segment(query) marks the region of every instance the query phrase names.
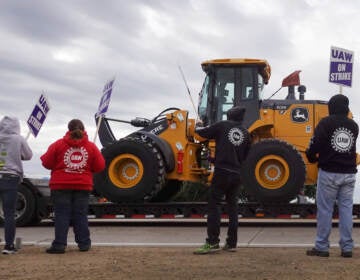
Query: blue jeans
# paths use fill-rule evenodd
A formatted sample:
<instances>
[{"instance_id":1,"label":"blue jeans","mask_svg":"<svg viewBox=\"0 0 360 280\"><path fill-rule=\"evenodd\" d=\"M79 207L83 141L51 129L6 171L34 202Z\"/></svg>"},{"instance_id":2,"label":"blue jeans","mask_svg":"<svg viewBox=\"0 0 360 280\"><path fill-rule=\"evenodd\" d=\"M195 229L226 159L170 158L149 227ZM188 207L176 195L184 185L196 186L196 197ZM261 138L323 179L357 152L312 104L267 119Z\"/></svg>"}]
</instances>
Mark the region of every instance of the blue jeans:
<instances>
[{"instance_id":1,"label":"blue jeans","mask_svg":"<svg viewBox=\"0 0 360 280\"><path fill-rule=\"evenodd\" d=\"M65 248L67 245L67 238L70 225L72 225L75 237L75 240L79 247L87 246L91 244L89 228L88 227L88 218L87 218L89 199L89 192L85 191L71 190L55 190L50 192L54 203L55 225L55 238L52 243L53 247L61 249Z\"/></svg>"},{"instance_id":2,"label":"blue jeans","mask_svg":"<svg viewBox=\"0 0 360 280\"><path fill-rule=\"evenodd\" d=\"M0 183L0 198L2 201L2 207L4 215L4 228L5 242L7 246L13 246L16 232L16 225L15 216L17 197L18 185L20 182L20 177L15 175L1 174Z\"/></svg>"},{"instance_id":3,"label":"blue jeans","mask_svg":"<svg viewBox=\"0 0 360 280\"><path fill-rule=\"evenodd\" d=\"M214 176L210 188L210 195L208 205L207 228L207 232L208 236L206 241L211 244L215 244L219 243L220 228L221 222L221 205L224 195L227 203L227 211L229 218L229 220L226 243L232 247L236 247L237 243L238 217L238 196L240 184L240 175L235 173L229 172L219 169L215 169Z\"/></svg>"},{"instance_id":4,"label":"blue jeans","mask_svg":"<svg viewBox=\"0 0 360 280\"><path fill-rule=\"evenodd\" d=\"M320 251L329 251L329 237L331 232L332 226L333 211L335 202L337 201L339 216L339 229L340 237L339 244L342 251L345 252L352 251L354 244L352 237L353 219L353 195L356 178L356 174L348 174L332 173L319 169L317 185L316 201L317 205L317 234L315 244L315 248Z\"/></svg>"}]
</instances>

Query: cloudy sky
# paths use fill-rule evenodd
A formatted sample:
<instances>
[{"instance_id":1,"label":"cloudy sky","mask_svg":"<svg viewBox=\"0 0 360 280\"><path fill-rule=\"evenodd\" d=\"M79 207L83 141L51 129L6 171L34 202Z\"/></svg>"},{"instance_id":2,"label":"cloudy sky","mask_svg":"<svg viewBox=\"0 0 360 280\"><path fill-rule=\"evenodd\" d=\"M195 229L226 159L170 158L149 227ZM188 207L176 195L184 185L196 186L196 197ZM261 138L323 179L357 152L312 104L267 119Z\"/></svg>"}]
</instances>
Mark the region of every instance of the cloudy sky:
<instances>
[{"instance_id":1,"label":"cloudy sky","mask_svg":"<svg viewBox=\"0 0 360 280\"><path fill-rule=\"evenodd\" d=\"M265 92L265 97L269 96L281 86L282 79L295 70L301 70L301 83L307 86L306 99L327 99L340 90L338 86L328 82L331 45L355 51L353 87L344 89L344 94L349 96L355 120L359 121L360 109L359 63L360 41L357 28L360 24L360 1L331 0L295 0L291 1L275 0L260 1L256 0L187 0L182 1L168 0L103 0L64 0L60 1L38 0L25 1L17 0L1 0L0 5L0 115L16 115L21 121L22 133L25 137L29 131L26 122L40 94L44 92L50 104L50 111L37 138L30 136L28 141L34 152L34 159L25 164L25 173L29 176L49 174L41 167L39 156L46 151L48 145L63 135L67 128L67 122L73 118L81 118L84 122L91 140L95 137L95 123L93 118L98 106L104 85L112 76L116 78L109 110L106 116L127 120L136 117L151 118L167 107L178 107L186 109L194 116L192 105L178 67L181 65L195 103L204 77L200 65L203 60L232 57L267 59L272 67L272 76ZM119 137L128 133L130 126L116 128ZM286 95L285 89L276 96L280 98Z\"/></svg>"}]
</instances>

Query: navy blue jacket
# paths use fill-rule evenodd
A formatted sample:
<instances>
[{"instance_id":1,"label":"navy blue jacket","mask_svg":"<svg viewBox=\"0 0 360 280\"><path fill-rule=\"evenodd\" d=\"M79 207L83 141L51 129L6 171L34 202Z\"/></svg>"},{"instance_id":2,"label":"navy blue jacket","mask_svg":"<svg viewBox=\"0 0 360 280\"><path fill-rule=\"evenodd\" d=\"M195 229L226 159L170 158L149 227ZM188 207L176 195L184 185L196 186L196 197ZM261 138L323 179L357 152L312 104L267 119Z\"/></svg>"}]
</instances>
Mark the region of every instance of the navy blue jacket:
<instances>
[{"instance_id":1,"label":"navy blue jacket","mask_svg":"<svg viewBox=\"0 0 360 280\"><path fill-rule=\"evenodd\" d=\"M197 127L195 131L202 137L209 139L214 139L216 144L215 157L215 163L214 161L215 168L218 168L232 172L240 174L240 168L241 164L245 159L250 148L251 143L250 136L247 130L243 127L241 122L234 121L230 120L224 120L207 127Z\"/></svg>"},{"instance_id":2,"label":"navy blue jacket","mask_svg":"<svg viewBox=\"0 0 360 280\"><path fill-rule=\"evenodd\" d=\"M336 95L330 99L328 106L330 115L322 119L318 124L315 130L306 153L309 162L318 162L318 167L325 171L336 173L357 173L356 156L356 143L358 135L358 126L355 121L347 117L348 111L348 101L347 97L340 95Z\"/></svg>"}]
</instances>

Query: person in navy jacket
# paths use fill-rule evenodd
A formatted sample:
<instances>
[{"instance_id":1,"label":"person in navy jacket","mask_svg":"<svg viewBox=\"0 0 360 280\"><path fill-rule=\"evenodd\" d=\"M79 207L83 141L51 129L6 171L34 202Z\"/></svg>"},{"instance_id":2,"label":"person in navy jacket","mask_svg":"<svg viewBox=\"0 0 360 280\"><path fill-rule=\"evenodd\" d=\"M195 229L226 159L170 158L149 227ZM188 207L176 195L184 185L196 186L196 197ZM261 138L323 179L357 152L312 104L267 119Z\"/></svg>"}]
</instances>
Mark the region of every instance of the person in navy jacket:
<instances>
[{"instance_id":1,"label":"person in navy jacket","mask_svg":"<svg viewBox=\"0 0 360 280\"><path fill-rule=\"evenodd\" d=\"M240 168L247 155L250 148L251 142L250 136L247 130L242 124L245 112L245 108L237 106L227 111L227 120L220 121L208 127L197 127L195 131L203 138L214 139L216 144L214 166L215 166L213 178L211 183L208 206L207 227L207 236L205 244L194 252L196 254L208 254L220 250L219 241L221 216L220 209L220 204L225 194L229 218L229 223L226 242L223 249L227 251L236 251L237 243L238 215L238 200L239 190L241 183L241 175Z\"/></svg>"},{"instance_id":2,"label":"person in navy jacket","mask_svg":"<svg viewBox=\"0 0 360 280\"><path fill-rule=\"evenodd\" d=\"M307 255L325 257L329 257L329 236L331 232L334 204L337 202L339 213L339 228L340 238L339 243L342 257L352 257L352 251L354 244L352 237L353 219L353 196L356 178L357 168L356 157L356 143L358 135L358 125L354 120L348 117L349 111L349 99L344 95L339 94L332 96L328 103L329 115L321 120L316 127L308 148L306 151L306 155L309 161L313 163L317 162L319 167L317 183L316 203L317 205L317 231L315 243L315 247L306 251Z\"/></svg>"}]
</instances>

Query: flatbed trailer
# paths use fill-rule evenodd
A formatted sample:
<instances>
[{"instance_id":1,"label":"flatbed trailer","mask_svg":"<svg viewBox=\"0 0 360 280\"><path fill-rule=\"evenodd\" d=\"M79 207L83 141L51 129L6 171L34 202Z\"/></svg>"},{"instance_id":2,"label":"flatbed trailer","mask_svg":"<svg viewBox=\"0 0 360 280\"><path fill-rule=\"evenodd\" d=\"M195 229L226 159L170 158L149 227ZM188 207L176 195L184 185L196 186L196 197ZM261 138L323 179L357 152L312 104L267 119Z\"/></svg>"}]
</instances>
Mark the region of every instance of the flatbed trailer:
<instances>
[{"instance_id":1,"label":"flatbed trailer","mask_svg":"<svg viewBox=\"0 0 360 280\"><path fill-rule=\"evenodd\" d=\"M198 219L206 218L207 210L207 202L155 202L133 203L115 203L107 201L93 194L90 196L88 218L115 219ZM53 209L50 197L50 190L48 186L48 179L44 178L39 179L31 178L24 178L23 183L19 185L16 215L17 226L26 226L40 223L43 219L48 219L53 217ZM290 203L262 204L254 202L239 202L239 219L260 218L285 219L316 219L316 204L312 203ZM354 204L353 213L354 219L360 218L360 204ZM222 217L227 218L225 202L222 205ZM334 218L337 218L338 214L336 205L334 208ZM2 207L0 208L0 223L3 219ZM0 199L0 207L2 204Z\"/></svg>"},{"instance_id":2,"label":"flatbed trailer","mask_svg":"<svg viewBox=\"0 0 360 280\"><path fill-rule=\"evenodd\" d=\"M94 202L89 204L89 214L91 218L126 219L145 219L149 218L154 219L178 219L183 218L187 219L206 218L207 212L207 202L180 202L158 203L131 203L123 204L108 202ZM273 204L262 204L250 202L239 202L238 209L238 213L239 219L260 218L283 219L316 219L316 205L313 203L295 203ZM353 208L353 218L356 219L360 218L360 204L355 204ZM222 218L227 218L226 208L226 204L222 203ZM338 218L338 210L335 204L334 211L334 219Z\"/></svg>"}]
</instances>

